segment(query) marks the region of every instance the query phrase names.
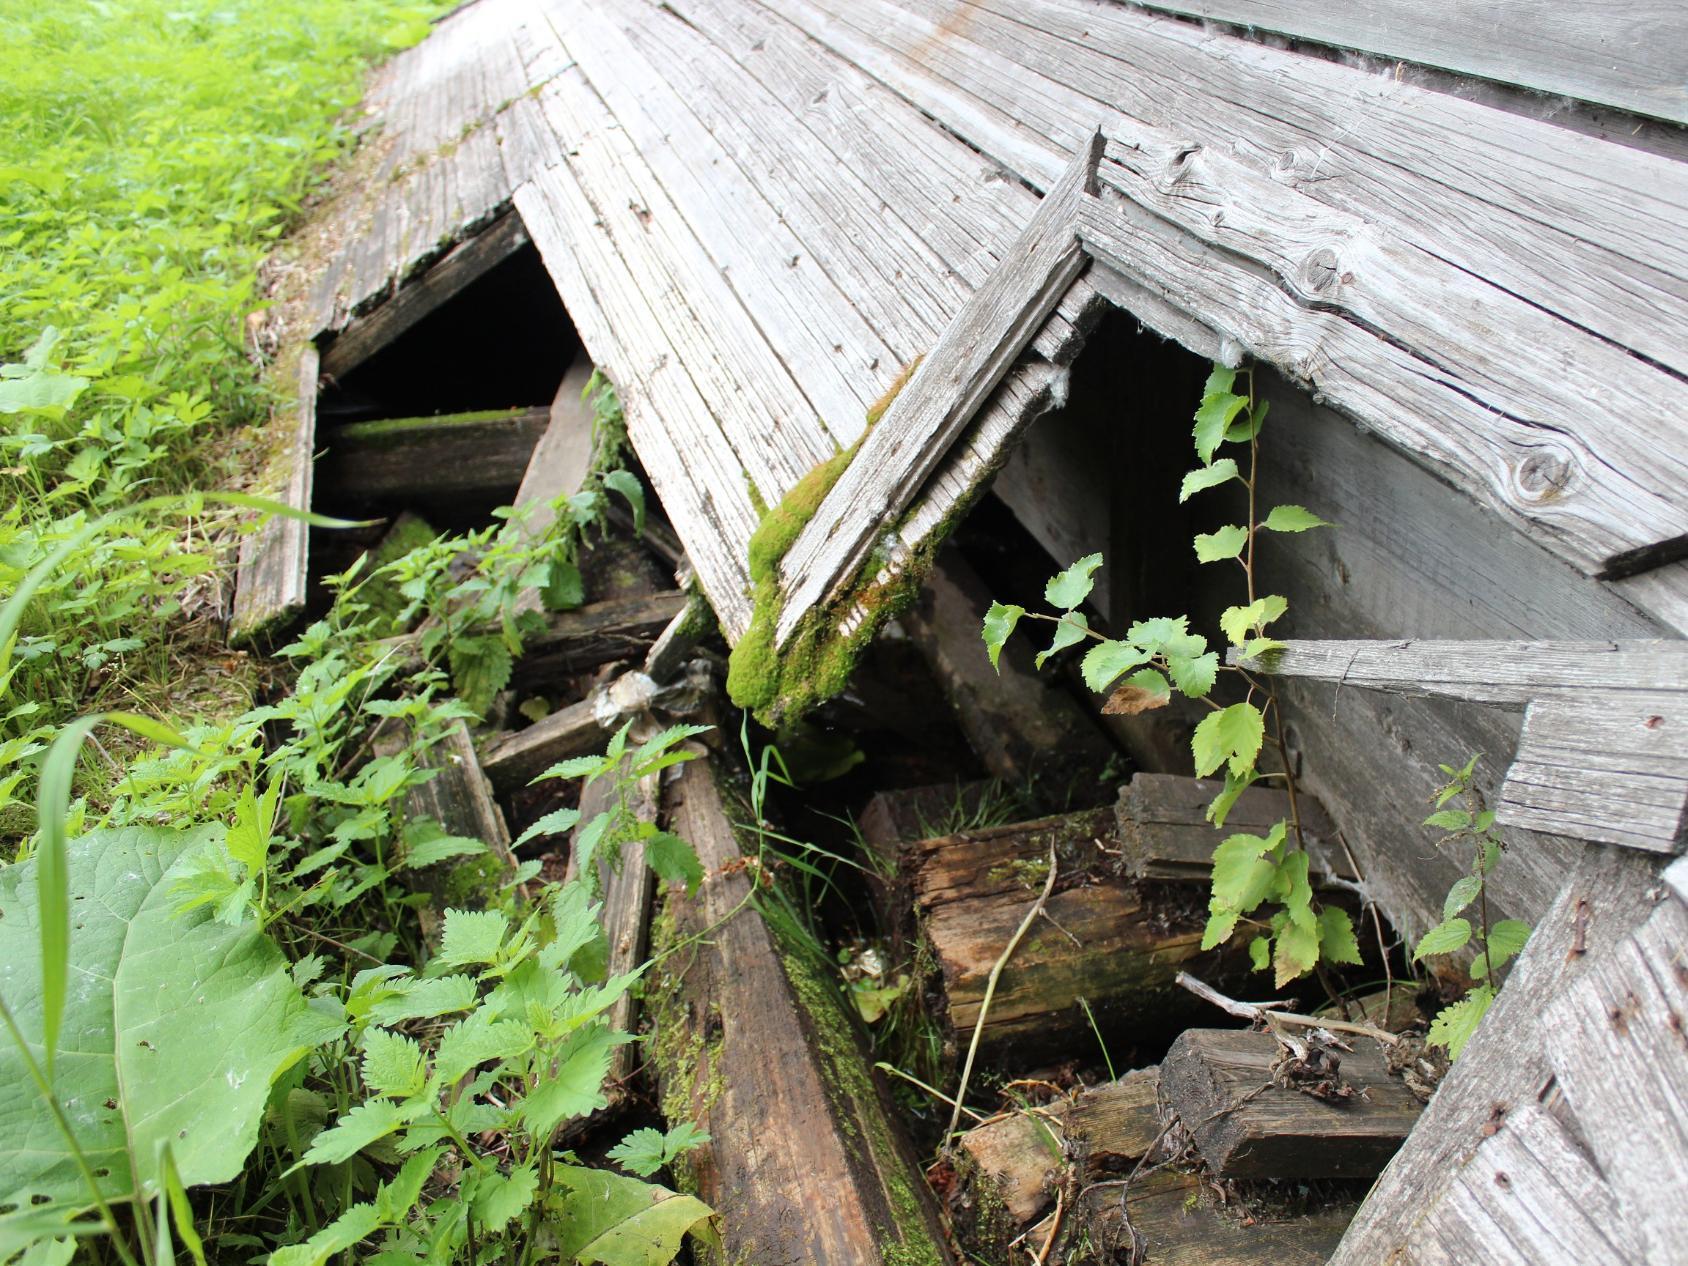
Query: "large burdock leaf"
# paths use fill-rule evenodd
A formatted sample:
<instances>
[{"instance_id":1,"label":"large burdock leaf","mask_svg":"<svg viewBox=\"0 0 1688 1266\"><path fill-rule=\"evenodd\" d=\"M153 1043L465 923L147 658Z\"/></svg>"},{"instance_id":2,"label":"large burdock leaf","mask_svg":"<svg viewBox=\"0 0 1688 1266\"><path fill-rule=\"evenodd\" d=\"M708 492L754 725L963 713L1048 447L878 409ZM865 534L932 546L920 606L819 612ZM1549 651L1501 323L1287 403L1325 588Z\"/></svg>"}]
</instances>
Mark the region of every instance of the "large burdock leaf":
<instances>
[{"instance_id":1,"label":"large burdock leaf","mask_svg":"<svg viewBox=\"0 0 1688 1266\"><path fill-rule=\"evenodd\" d=\"M713 1247L719 1247L712 1209L694 1197L609 1172L573 1166L557 1166L553 1173L564 1192L555 1225L562 1262L611 1266L667 1266L678 1253L687 1232Z\"/></svg>"},{"instance_id":2,"label":"large burdock leaf","mask_svg":"<svg viewBox=\"0 0 1688 1266\"><path fill-rule=\"evenodd\" d=\"M174 887L190 857L221 838L220 825L183 832L148 827L90 832L69 845L71 912L69 983L54 1081L57 1094L107 1197L123 1198L140 1185L157 1190L159 1146L168 1139L183 1182L190 1185L232 1180L255 1143L260 1116L274 1080L312 1047L337 1035L341 1023L312 1009L292 982L282 953L253 923L234 927L218 922L203 908L179 915ZM85 1204L88 1194L71 1155L13 1043L0 1039L0 1206L47 1199ZM0 991L41 1061L41 965L36 864L30 861L0 871Z\"/></svg>"}]
</instances>

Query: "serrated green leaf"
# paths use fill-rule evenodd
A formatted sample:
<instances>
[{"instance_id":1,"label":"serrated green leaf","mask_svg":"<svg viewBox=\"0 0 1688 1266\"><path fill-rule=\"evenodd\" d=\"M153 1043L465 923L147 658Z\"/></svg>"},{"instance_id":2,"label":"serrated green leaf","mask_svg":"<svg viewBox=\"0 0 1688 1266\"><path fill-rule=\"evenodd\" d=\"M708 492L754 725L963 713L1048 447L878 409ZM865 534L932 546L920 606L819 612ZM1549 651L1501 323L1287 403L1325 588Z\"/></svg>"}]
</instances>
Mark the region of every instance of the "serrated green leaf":
<instances>
[{"instance_id":1,"label":"serrated green leaf","mask_svg":"<svg viewBox=\"0 0 1688 1266\"><path fill-rule=\"evenodd\" d=\"M1228 525L1210 533L1196 535L1193 542L1196 555L1200 562L1205 563L1235 559L1241 554L1248 541L1248 529L1239 525Z\"/></svg>"},{"instance_id":2,"label":"serrated green leaf","mask_svg":"<svg viewBox=\"0 0 1688 1266\"><path fill-rule=\"evenodd\" d=\"M1529 925L1519 920L1505 919L1495 923L1489 930L1487 947L1492 967L1497 968L1516 955L1524 948L1531 931Z\"/></svg>"},{"instance_id":3,"label":"serrated green leaf","mask_svg":"<svg viewBox=\"0 0 1688 1266\"><path fill-rule=\"evenodd\" d=\"M1050 647L1036 655L1035 666L1041 669L1050 656L1083 640L1089 628L1087 618L1083 612L1069 611L1056 623L1054 636Z\"/></svg>"},{"instance_id":4,"label":"serrated green leaf","mask_svg":"<svg viewBox=\"0 0 1688 1266\"><path fill-rule=\"evenodd\" d=\"M1227 638L1233 645L1242 646L1248 639L1250 633L1263 628L1281 617L1287 610L1288 600L1278 595L1266 595L1247 605L1228 608L1220 617L1220 625Z\"/></svg>"},{"instance_id":5,"label":"serrated green leaf","mask_svg":"<svg viewBox=\"0 0 1688 1266\"><path fill-rule=\"evenodd\" d=\"M434 1056L434 1077L445 1085L453 1084L481 1064L509 1059L524 1053L533 1042L532 1031L524 1021L494 1020L484 1010L474 1012L450 1028L442 1035Z\"/></svg>"},{"instance_id":6,"label":"serrated green leaf","mask_svg":"<svg viewBox=\"0 0 1688 1266\"><path fill-rule=\"evenodd\" d=\"M554 559L549 562L546 582L540 591L542 603L547 610L554 611L571 610L579 607L585 603L584 579L577 565L565 559Z\"/></svg>"},{"instance_id":7,"label":"serrated green leaf","mask_svg":"<svg viewBox=\"0 0 1688 1266\"><path fill-rule=\"evenodd\" d=\"M1242 659L1246 661L1255 660L1270 652L1281 650L1285 647L1286 643L1269 637L1258 637L1249 639L1242 647L1240 653Z\"/></svg>"},{"instance_id":8,"label":"serrated green leaf","mask_svg":"<svg viewBox=\"0 0 1688 1266\"><path fill-rule=\"evenodd\" d=\"M644 840L645 861L661 882L669 885L684 882L687 896L694 896L703 878L703 869L695 851L689 843L677 835L664 831L659 831Z\"/></svg>"},{"instance_id":9,"label":"serrated green leaf","mask_svg":"<svg viewBox=\"0 0 1688 1266\"><path fill-rule=\"evenodd\" d=\"M647 1178L656 1173L666 1161L663 1133L653 1128L645 1127L631 1132L618 1144L606 1153L607 1158L640 1177Z\"/></svg>"},{"instance_id":10,"label":"serrated green leaf","mask_svg":"<svg viewBox=\"0 0 1688 1266\"><path fill-rule=\"evenodd\" d=\"M334 1125L316 1135L304 1158L306 1164L337 1164L348 1160L369 1145L394 1133L416 1118L426 1107L425 1102L400 1103L386 1098L359 1103L337 1119Z\"/></svg>"},{"instance_id":11,"label":"serrated green leaf","mask_svg":"<svg viewBox=\"0 0 1688 1266\"><path fill-rule=\"evenodd\" d=\"M1225 458L1188 473L1183 478L1178 499L1181 504L1196 493L1240 477L1237 465L1233 459Z\"/></svg>"},{"instance_id":12,"label":"serrated green leaf","mask_svg":"<svg viewBox=\"0 0 1688 1266\"><path fill-rule=\"evenodd\" d=\"M546 814L534 822L514 841L512 848L519 848L537 838L561 834L573 828L579 822L580 814L578 808L566 807Z\"/></svg>"},{"instance_id":13,"label":"serrated green leaf","mask_svg":"<svg viewBox=\"0 0 1688 1266\"><path fill-rule=\"evenodd\" d=\"M474 1173L470 1201L474 1213L477 1230L495 1234L531 1205L538 1190L538 1174L534 1165L518 1166L507 1173L494 1171Z\"/></svg>"},{"instance_id":14,"label":"serrated green leaf","mask_svg":"<svg viewBox=\"0 0 1688 1266\"><path fill-rule=\"evenodd\" d=\"M1434 813L1425 819L1423 825L1447 831L1459 831L1471 825L1472 819L1468 811L1457 809L1445 810Z\"/></svg>"},{"instance_id":15,"label":"serrated green leaf","mask_svg":"<svg viewBox=\"0 0 1688 1266\"><path fill-rule=\"evenodd\" d=\"M1258 779L1253 769L1246 769L1239 775L1227 772L1223 790L1219 792L1205 810L1205 816L1215 827L1222 828L1229 813L1242 793Z\"/></svg>"},{"instance_id":16,"label":"serrated green leaf","mask_svg":"<svg viewBox=\"0 0 1688 1266\"><path fill-rule=\"evenodd\" d=\"M1270 401L1260 401L1252 412L1242 414L1227 427L1224 438L1226 442L1246 442L1257 436L1262 428L1270 407Z\"/></svg>"},{"instance_id":17,"label":"serrated green leaf","mask_svg":"<svg viewBox=\"0 0 1688 1266\"><path fill-rule=\"evenodd\" d=\"M1214 453L1224 441L1226 432L1233 420L1247 405L1246 397L1224 390L1208 392L1196 413L1192 433L1198 458L1205 465L1211 463Z\"/></svg>"},{"instance_id":18,"label":"serrated green leaf","mask_svg":"<svg viewBox=\"0 0 1688 1266\"><path fill-rule=\"evenodd\" d=\"M66 966L74 985L65 999L65 1032L76 1036L56 1068L55 1086L91 1167L103 1172L102 1189L110 1199L128 1198L138 1181L158 1188L160 1146L168 1141L182 1181L189 1186L233 1179L251 1150L273 1081L315 1046L340 1034L343 1024L311 1008L291 978L285 957L251 921L231 928L202 911L178 915L172 889L184 860L222 834L220 825L186 831L136 827L91 832L67 843L64 892L75 910ZM29 1206L36 1195L72 1202L86 1202L84 1181L12 1042L0 1038L0 1140L0 1205ZM39 860L32 859L0 869L0 990L25 1038L39 1053L42 1043Z\"/></svg>"},{"instance_id":19,"label":"serrated green leaf","mask_svg":"<svg viewBox=\"0 0 1688 1266\"><path fill-rule=\"evenodd\" d=\"M1447 1048L1451 1060L1457 1060L1468 1042L1474 1034L1494 999L1494 989L1490 986L1480 986L1471 990L1465 998L1444 1008L1431 1023L1427 1035L1429 1045L1440 1045Z\"/></svg>"},{"instance_id":20,"label":"serrated green leaf","mask_svg":"<svg viewBox=\"0 0 1688 1266\"><path fill-rule=\"evenodd\" d=\"M471 911L450 909L445 912L441 945L436 961L443 966L491 963L496 959L508 929L508 918L496 911Z\"/></svg>"},{"instance_id":21,"label":"serrated green leaf","mask_svg":"<svg viewBox=\"0 0 1688 1266\"><path fill-rule=\"evenodd\" d=\"M1128 642L1105 640L1096 643L1086 654L1081 665L1081 673L1087 686L1097 693L1105 693L1122 674L1147 662L1151 656L1149 652Z\"/></svg>"},{"instance_id":22,"label":"serrated green leaf","mask_svg":"<svg viewBox=\"0 0 1688 1266\"><path fill-rule=\"evenodd\" d=\"M1080 605L1089 595L1093 587L1093 573L1103 564L1103 554L1093 553L1080 559L1050 580L1046 586L1045 597L1051 606L1064 611L1070 611Z\"/></svg>"},{"instance_id":23,"label":"serrated green leaf","mask_svg":"<svg viewBox=\"0 0 1688 1266\"><path fill-rule=\"evenodd\" d=\"M1222 766L1228 766L1232 774L1238 776L1252 767L1264 739L1264 719L1259 709L1246 701L1210 713L1198 724L1191 741L1197 777L1208 777Z\"/></svg>"},{"instance_id":24,"label":"serrated green leaf","mask_svg":"<svg viewBox=\"0 0 1688 1266\"><path fill-rule=\"evenodd\" d=\"M474 980L466 975L457 974L416 981L403 991L373 1002L367 1009L367 1020L372 1024L392 1026L409 1020L434 1018L473 1008L479 995Z\"/></svg>"},{"instance_id":25,"label":"serrated green leaf","mask_svg":"<svg viewBox=\"0 0 1688 1266\"><path fill-rule=\"evenodd\" d=\"M449 642L448 656L453 684L459 696L478 715L484 715L498 692L508 684L513 670L511 651L500 636L488 635L454 638Z\"/></svg>"},{"instance_id":26,"label":"serrated green leaf","mask_svg":"<svg viewBox=\"0 0 1688 1266\"><path fill-rule=\"evenodd\" d=\"M1444 920L1451 919L1467 908L1477 897L1481 889L1481 881L1477 876L1467 875L1456 881L1451 887L1444 901L1443 916Z\"/></svg>"},{"instance_id":27,"label":"serrated green leaf","mask_svg":"<svg viewBox=\"0 0 1688 1266\"><path fill-rule=\"evenodd\" d=\"M566 1121L587 1115L607 1104L601 1088L609 1070L614 1047L626 1041L626 1036L614 1033L601 1025L575 1035L565 1044L554 1073L545 1076L523 1101L520 1115L529 1134L537 1143L549 1140L554 1131Z\"/></svg>"},{"instance_id":28,"label":"serrated green leaf","mask_svg":"<svg viewBox=\"0 0 1688 1266\"><path fill-rule=\"evenodd\" d=\"M362 1077L365 1086L376 1095L393 1098L407 1098L420 1092L425 1084L424 1057L419 1044L412 1038L383 1029L373 1028L366 1032L363 1041Z\"/></svg>"},{"instance_id":29,"label":"serrated green leaf","mask_svg":"<svg viewBox=\"0 0 1688 1266\"><path fill-rule=\"evenodd\" d=\"M419 819L407 824L404 834L404 847L401 865L409 869L419 869L447 860L484 854L488 851L486 844L475 838L447 834L433 819Z\"/></svg>"},{"instance_id":30,"label":"serrated green leaf","mask_svg":"<svg viewBox=\"0 0 1688 1266\"><path fill-rule=\"evenodd\" d=\"M1297 533L1316 528L1333 526L1299 505L1278 505L1271 510L1261 525L1266 530L1289 533Z\"/></svg>"},{"instance_id":31,"label":"serrated green leaf","mask_svg":"<svg viewBox=\"0 0 1688 1266\"><path fill-rule=\"evenodd\" d=\"M1229 939L1241 917L1240 912L1225 906L1215 899L1210 904L1210 915L1205 926L1201 947L1203 951L1211 950Z\"/></svg>"},{"instance_id":32,"label":"serrated green leaf","mask_svg":"<svg viewBox=\"0 0 1688 1266\"><path fill-rule=\"evenodd\" d=\"M1316 926L1310 928L1291 919L1275 936L1273 958L1275 988L1279 988L1312 971L1319 957L1319 934Z\"/></svg>"},{"instance_id":33,"label":"serrated green leaf","mask_svg":"<svg viewBox=\"0 0 1688 1266\"><path fill-rule=\"evenodd\" d=\"M1413 954L1413 960L1417 961L1427 956L1454 952L1462 948L1471 938L1471 924L1465 919L1456 917L1445 921L1428 931L1421 939Z\"/></svg>"},{"instance_id":34,"label":"serrated green leaf","mask_svg":"<svg viewBox=\"0 0 1688 1266\"><path fill-rule=\"evenodd\" d=\"M1305 852L1297 850L1286 854L1280 862L1272 896L1281 903L1291 922L1305 930L1316 931L1318 922L1311 908L1312 892L1309 880L1309 858Z\"/></svg>"},{"instance_id":35,"label":"serrated green leaf","mask_svg":"<svg viewBox=\"0 0 1688 1266\"><path fill-rule=\"evenodd\" d=\"M598 776L610 767L603 756L593 755L570 758L551 766L531 781L537 783L545 780L587 778Z\"/></svg>"},{"instance_id":36,"label":"serrated green leaf","mask_svg":"<svg viewBox=\"0 0 1688 1266\"><path fill-rule=\"evenodd\" d=\"M1172 654L1167 657L1168 671L1174 684L1184 694L1193 698L1201 698L1209 693L1215 682L1219 665L1217 653L1212 651L1189 658Z\"/></svg>"},{"instance_id":37,"label":"serrated green leaf","mask_svg":"<svg viewBox=\"0 0 1688 1266\"><path fill-rule=\"evenodd\" d=\"M1025 612L1024 608L1016 605L993 602L984 619L982 635L993 668L1000 672L999 657L1004 644Z\"/></svg>"},{"instance_id":38,"label":"serrated green leaf","mask_svg":"<svg viewBox=\"0 0 1688 1266\"><path fill-rule=\"evenodd\" d=\"M1319 955L1324 961L1341 964L1361 965L1362 959L1352 919L1346 910L1333 906L1327 906L1319 912L1318 919Z\"/></svg>"},{"instance_id":39,"label":"serrated green leaf","mask_svg":"<svg viewBox=\"0 0 1688 1266\"><path fill-rule=\"evenodd\" d=\"M1183 616L1173 617L1157 617L1132 624L1128 630L1124 640L1142 649L1149 654L1159 653L1170 644L1188 634L1188 618Z\"/></svg>"},{"instance_id":40,"label":"serrated green leaf","mask_svg":"<svg viewBox=\"0 0 1688 1266\"><path fill-rule=\"evenodd\" d=\"M1248 950L1251 963L1254 970L1263 971L1267 970L1271 961L1271 938L1266 935L1257 935L1248 943Z\"/></svg>"},{"instance_id":41,"label":"serrated green leaf","mask_svg":"<svg viewBox=\"0 0 1688 1266\"><path fill-rule=\"evenodd\" d=\"M603 475L603 485L626 499L634 518L635 535L643 535L646 513L645 490L637 477L627 470L615 470Z\"/></svg>"},{"instance_id":42,"label":"serrated green leaf","mask_svg":"<svg viewBox=\"0 0 1688 1266\"><path fill-rule=\"evenodd\" d=\"M1239 833L1229 837L1215 848L1211 878L1213 900L1243 915L1252 912L1271 894L1278 880L1278 863L1266 854L1275 847L1272 838Z\"/></svg>"}]
</instances>

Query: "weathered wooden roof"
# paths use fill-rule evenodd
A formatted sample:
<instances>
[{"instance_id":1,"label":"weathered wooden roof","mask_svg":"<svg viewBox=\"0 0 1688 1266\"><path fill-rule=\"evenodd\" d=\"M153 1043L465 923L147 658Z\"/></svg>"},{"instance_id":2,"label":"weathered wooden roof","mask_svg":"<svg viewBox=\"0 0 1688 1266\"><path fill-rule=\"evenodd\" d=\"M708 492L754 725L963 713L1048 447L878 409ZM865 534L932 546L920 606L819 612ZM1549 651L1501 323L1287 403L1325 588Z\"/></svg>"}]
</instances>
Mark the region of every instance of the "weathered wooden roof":
<instances>
[{"instance_id":1,"label":"weathered wooden roof","mask_svg":"<svg viewBox=\"0 0 1688 1266\"><path fill-rule=\"evenodd\" d=\"M865 410L907 362L931 348L1098 124L1107 137L1099 197L1087 200L1078 232L1098 264L1079 281L915 497L867 498L854 517L873 526L883 577L940 527L1030 418L1060 396L1078 322L1097 290L1203 355L1265 359L1593 576L1638 573L1688 552L1688 166L1672 136L1640 148L1351 66L1095 0L476 0L385 72L372 100L383 126L382 170L316 294L316 324L330 332L513 200L593 358L620 386L634 444L731 639L751 618L746 546L764 507L863 432ZM830 587L786 570L784 589L809 603ZM864 482L894 491L905 471L886 469Z\"/></svg>"}]
</instances>

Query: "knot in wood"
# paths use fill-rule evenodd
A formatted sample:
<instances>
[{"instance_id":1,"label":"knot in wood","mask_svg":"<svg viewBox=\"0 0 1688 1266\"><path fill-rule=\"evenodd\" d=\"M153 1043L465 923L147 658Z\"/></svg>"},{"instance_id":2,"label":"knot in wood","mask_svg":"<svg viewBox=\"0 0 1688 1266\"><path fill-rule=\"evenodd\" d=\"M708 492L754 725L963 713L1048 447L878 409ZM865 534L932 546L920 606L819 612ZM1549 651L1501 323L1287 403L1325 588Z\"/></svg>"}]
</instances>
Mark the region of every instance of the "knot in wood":
<instances>
[{"instance_id":1,"label":"knot in wood","mask_svg":"<svg viewBox=\"0 0 1688 1266\"><path fill-rule=\"evenodd\" d=\"M1309 254L1303 262L1301 273L1302 284L1313 294L1328 294L1335 291L1340 283L1340 259L1332 248L1318 248Z\"/></svg>"},{"instance_id":2,"label":"knot in wood","mask_svg":"<svg viewBox=\"0 0 1688 1266\"><path fill-rule=\"evenodd\" d=\"M1157 183L1161 192L1170 192L1181 182L1189 177L1195 156L1201 152L1202 146L1198 143L1191 142L1178 147L1168 158L1161 172Z\"/></svg>"},{"instance_id":3,"label":"knot in wood","mask_svg":"<svg viewBox=\"0 0 1688 1266\"><path fill-rule=\"evenodd\" d=\"M1563 494L1571 482L1573 464L1568 455L1554 449L1534 452L1517 467L1515 478L1517 486L1522 496L1531 502L1540 503L1551 501Z\"/></svg>"}]
</instances>

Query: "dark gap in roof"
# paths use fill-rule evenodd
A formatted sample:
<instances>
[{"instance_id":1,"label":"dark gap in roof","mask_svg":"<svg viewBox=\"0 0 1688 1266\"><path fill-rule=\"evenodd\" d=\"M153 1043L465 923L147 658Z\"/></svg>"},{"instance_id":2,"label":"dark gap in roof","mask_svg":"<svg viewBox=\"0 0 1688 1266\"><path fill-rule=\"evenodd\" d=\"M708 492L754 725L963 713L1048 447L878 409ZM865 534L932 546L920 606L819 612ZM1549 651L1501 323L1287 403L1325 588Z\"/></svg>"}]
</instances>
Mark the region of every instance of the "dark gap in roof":
<instances>
[{"instance_id":1,"label":"dark gap in roof","mask_svg":"<svg viewBox=\"0 0 1688 1266\"><path fill-rule=\"evenodd\" d=\"M534 245L528 244L504 260L339 381L325 384L319 403L319 424L327 429L341 422L431 415L549 404L563 373L580 348L579 338Z\"/></svg>"}]
</instances>

